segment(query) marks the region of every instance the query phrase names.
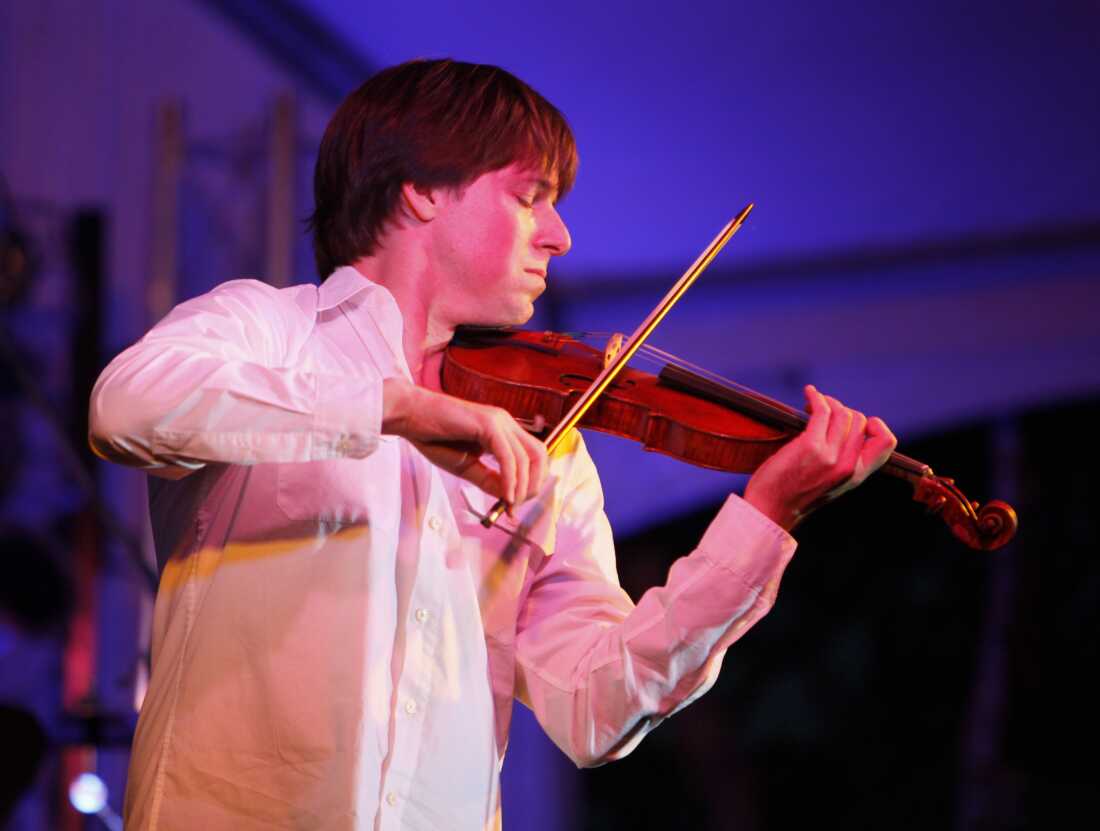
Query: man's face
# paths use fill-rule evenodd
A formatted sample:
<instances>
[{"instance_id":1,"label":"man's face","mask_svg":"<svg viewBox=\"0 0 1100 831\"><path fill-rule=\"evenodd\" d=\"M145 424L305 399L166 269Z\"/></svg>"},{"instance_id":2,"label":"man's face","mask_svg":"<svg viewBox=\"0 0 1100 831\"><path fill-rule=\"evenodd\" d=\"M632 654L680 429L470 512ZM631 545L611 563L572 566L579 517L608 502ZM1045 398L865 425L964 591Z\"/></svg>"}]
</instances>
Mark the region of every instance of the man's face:
<instances>
[{"instance_id":1,"label":"man's face","mask_svg":"<svg viewBox=\"0 0 1100 831\"><path fill-rule=\"evenodd\" d=\"M545 290L549 259L567 253L571 244L570 235L555 206L558 185L545 173L525 166L514 165L484 174L460 192L443 191L433 241L433 259L438 269L437 302L447 324L516 325L524 323L532 317L534 300Z\"/></svg>"}]
</instances>

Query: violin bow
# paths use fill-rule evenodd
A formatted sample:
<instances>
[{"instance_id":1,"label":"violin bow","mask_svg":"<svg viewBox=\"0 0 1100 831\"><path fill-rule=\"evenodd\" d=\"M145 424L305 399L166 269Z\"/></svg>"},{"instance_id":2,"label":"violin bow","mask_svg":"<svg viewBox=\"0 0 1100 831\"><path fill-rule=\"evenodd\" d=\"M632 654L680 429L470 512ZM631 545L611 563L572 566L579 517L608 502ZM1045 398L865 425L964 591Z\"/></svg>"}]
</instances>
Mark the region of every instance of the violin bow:
<instances>
[{"instance_id":1,"label":"violin bow","mask_svg":"<svg viewBox=\"0 0 1100 831\"><path fill-rule=\"evenodd\" d=\"M754 203L750 203L727 223L645 319L564 417L552 430L545 442L548 454L553 453L570 429L574 428L634 355L675 304L708 266L741 226L754 207ZM507 508L507 503L502 499L496 502L491 509L480 521L484 527L491 528Z\"/></svg>"}]
</instances>

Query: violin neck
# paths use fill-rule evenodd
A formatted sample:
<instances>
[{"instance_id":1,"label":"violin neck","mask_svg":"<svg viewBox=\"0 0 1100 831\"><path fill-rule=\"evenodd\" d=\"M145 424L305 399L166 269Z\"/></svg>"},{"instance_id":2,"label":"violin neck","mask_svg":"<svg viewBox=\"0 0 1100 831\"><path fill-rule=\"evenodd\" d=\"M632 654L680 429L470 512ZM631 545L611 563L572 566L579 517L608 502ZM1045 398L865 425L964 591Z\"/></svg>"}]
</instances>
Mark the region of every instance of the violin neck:
<instances>
[{"instance_id":1,"label":"violin neck","mask_svg":"<svg viewBox=\"0 0 1100 831\"><path fill-rule=\"evenodd\" d=\"M697 374L679 366L667 363L659 373L659 380L669 386L714 402L726 405L767 425L796 433L804 429L810 417L805 413L750 389L726 385ZM932 475L931 467L909 457L894 451L880 470L913 483Z\"/></svg>"}]
</instances>

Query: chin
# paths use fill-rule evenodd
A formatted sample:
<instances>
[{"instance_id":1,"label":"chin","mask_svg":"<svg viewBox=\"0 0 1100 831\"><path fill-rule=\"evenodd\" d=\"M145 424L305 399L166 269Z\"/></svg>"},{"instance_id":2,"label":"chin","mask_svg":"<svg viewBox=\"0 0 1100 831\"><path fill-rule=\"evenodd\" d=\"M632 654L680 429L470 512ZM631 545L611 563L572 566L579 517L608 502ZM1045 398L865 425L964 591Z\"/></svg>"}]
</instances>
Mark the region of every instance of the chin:
<instances>
[{"instance_id":1,"label":"chin","mask_svg":"<svg viewBox=\"0 0 1100 831\"><path fill-rule=\"evenodd\" d=\"M521 312L516 321L507 325L521 326L527 323L531 319L534 314L534 304L528 303L523 311Z\"/></svg>"}]
</instances>

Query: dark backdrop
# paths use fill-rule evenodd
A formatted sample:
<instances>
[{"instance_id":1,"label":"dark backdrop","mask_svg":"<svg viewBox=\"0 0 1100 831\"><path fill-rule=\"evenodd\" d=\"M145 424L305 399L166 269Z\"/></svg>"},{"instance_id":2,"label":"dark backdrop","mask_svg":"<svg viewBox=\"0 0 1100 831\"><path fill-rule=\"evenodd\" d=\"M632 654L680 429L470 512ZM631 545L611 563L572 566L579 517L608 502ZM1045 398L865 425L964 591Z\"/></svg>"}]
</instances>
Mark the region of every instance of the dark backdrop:
<instances>
[{"instance_id":1,"label":"dark backdrop","mask_svg":"<svg viewBox=\"0 0 1100 831\"><path fill-rule=\"evenodd\" d=\"M627 759L585 774L580 826L586 829L779 829L813 827L920 829L962 827L989 829L1049 828L1057 816L1081 818L1090 812L1088 768L1080 766L1096 687L1085 679L1095 662L1100 580L1093 564L1100 532L1090 481L1100 457L1090 436L1100 411L1096 400L1069 403L995 424L977 424L906 447L905 451L955 479L971 498L1003 497L1014 502L1021 521L1018 537L998 553L975 553L955 542L938 519L925 516L902 482L878 477L812 516L797 531L799 550L787 571L774 610L729 651L717 684L703 698L659 728ZM713 505L620 541L620 579L634 598L662 579L674 556L697 540L718 507ZM1041 618L1055 647L1057 700L1039 701L1039 635ZM1040 564L1056 586L1050 603L1040 600ZM1055 785L1052 800L1037 804L1039 781Z\"/></svg>"}]
</instances>

